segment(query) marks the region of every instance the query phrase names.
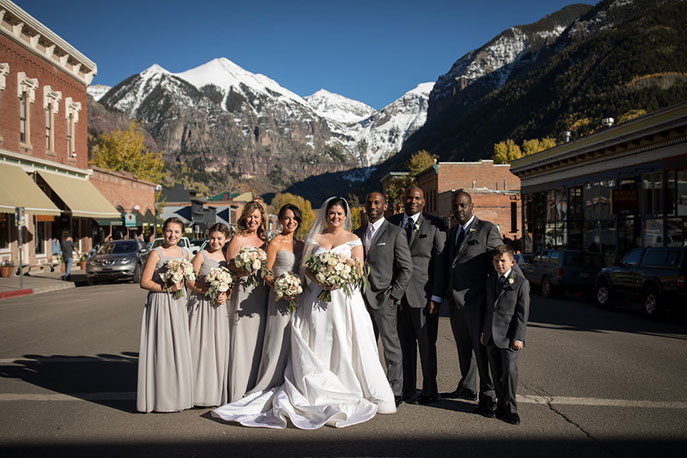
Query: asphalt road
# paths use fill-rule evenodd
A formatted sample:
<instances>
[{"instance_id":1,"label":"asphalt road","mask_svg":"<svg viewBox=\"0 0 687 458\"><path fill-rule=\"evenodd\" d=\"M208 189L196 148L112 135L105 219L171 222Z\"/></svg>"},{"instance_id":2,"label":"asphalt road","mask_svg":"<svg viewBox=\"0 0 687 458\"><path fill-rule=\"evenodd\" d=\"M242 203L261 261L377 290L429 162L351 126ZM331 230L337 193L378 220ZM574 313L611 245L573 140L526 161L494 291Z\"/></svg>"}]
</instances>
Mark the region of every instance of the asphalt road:
<instances>
[{"instance_id":1,"label":"asphalt road","mask_svg":"<svg viewBox=\"0 0 687 458\"><path fill-rule=\"evenodd\" d=\"M135 412L137 357L144 292L135 285L122 284L87 287L0 301L0 451L5 456L163 456L178 457L235 456L524 456L588 457L595 456L684 456L687 436L687 318L675 315L657 323L627 310L600 310L591 304L577 299L545 299L534 295L526 347L519 360L520 378L519 393L522 425L514 426L472 414L473 403L443 399L431 406L402 405L396 415L378 416L366 423L341 430L326 427L316 431L251 429L214 420L205 408L170 414L140 414ZM444 316L440 321L439 350L439 391L453 391L458 379L457 357L448 319Z\"/></svg>"}]
</instances>

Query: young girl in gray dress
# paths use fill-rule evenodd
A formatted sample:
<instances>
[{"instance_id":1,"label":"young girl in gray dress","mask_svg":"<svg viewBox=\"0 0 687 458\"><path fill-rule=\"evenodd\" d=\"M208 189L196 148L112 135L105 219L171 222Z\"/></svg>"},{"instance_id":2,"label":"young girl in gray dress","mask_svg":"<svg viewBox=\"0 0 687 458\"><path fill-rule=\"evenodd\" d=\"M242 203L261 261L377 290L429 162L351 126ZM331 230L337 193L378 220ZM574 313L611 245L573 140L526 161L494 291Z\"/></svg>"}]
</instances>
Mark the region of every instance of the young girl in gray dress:
<instances>
[{"instance_id":1,"label":"young girl in gray dress","mask_svg":"<svg viewBox=\"0 0 687 458\"><path fill-rule=\"evenodd\" d=\"M183 234L184 224L178 217L167 218L163 226L164 244L151 251L141 276L140 287L149 291L143 314L141 333L138 370L137 410L141 412L175 412L193 407L192 392L193 381L187 309L187 298L183 283L177 283L167 287L162 277L166 268L166 262L172 259L187 258L187 253L176 245ZM184 294L176 300L171 293L182 290Z\"/></svg>"},{"instance_id":2,"label":"young girl in gray dress","mask_svg":"<svg viewBox=\"0 0 687 458\"><path fill-rule=\"evenodd\" d=\"M239 231L229 243L226 254L228 266L237 276L229 302L230 353L229 358L229 402L241 399L249 390L253 389L257 381L262 352L266 320L268 287L261 281L256 287L248 284L246 272L236 268L233 260L243 246L251 246L264 249L266 236L266 214L261 202L251 201L245 205L237 224Z\"/></svg>"},{"instance_id":3,"label":"young girl in gray dress","mask_svg":"<svg viewBox=\"0 0 687 458\"><path fill-rule=\"evenodd\" d=\"M189 324L194 379L193 402L195 406L217 406L227 402L229 347L229 328L226 301L228 292L222 293L214 300L206 296L209 286L204 280L206 275L214 268L227 266L222 249L230 234L225 224L217 223L208 229L208 249L200 251L194 258L192 263L197 274L197 281L187 282L187 286L191 291L188 304Z\"/></svg>"},{"instance_id":4,"label":"young girl in gray dress","mask_svg":"<svg viewBox=\"0 0 687 458\"><path fill-rule=\"evenodd\" d=\"M272 289L269 295L267 321L261 361L258 376L258 380L251 392L265 391L283 383L285 369L290 350L290 331L289 322L293 312L285 299L275 300L275 293ZM297 206L290 204L286 204L279 210L278 219L282 228L282 232L271 240L266 249L268 267L273 273L273 277L267 281L272 288L273 282L283 273L289 271L297 274L300 266L300 258L303 248L303 242L296 239L295 236L302 220L301 213Z\"/></svg>"}]
</instances>

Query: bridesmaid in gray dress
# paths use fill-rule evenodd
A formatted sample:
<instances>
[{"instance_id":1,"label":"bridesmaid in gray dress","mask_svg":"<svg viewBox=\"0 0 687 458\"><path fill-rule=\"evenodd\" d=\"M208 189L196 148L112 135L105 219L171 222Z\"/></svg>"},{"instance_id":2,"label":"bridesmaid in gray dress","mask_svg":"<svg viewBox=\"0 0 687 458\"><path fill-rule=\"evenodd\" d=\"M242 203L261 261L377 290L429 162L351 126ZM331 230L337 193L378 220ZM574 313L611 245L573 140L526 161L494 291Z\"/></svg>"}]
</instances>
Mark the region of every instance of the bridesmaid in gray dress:
<instances>
[{"instance_id":1,"label":"bridesmaid in gray dress","mask_svg":"<svg viewBox=\"0 0 687 458\"><path fill-rule=\"evenodd\" d=\"M265 249L267 215L263 207L258 201L251 201L245 205L237 224L239 231L229 243L226 254L228 267L238 275L229 302L229 322L230 336L228 393L230 402L240 399L256 385L261 358L266 321L268 288L262 281L256 286L250 286L246 280L246 273L236 268L233 259L244 245Z\"/></svg>"},{"instance_id":2,"label":"bridesmaid in gray dress","mask_svg":"<svg viewBox=\"0 0 687 458\"><path fill-rule=\"evenodd\" d=\"M228 401L229 329L227 307L227 292L221 293L215 301L205 295L209 286L204 280L206 275L214 268L227 266L222 249L230 234L225 224L217 223L208 229L208 250L202 250L193 258L193 265L198 277L195 282L187 282L187 286L191 291L188 304L189 325L194 378L193 405L202 407L223 405Z\"/></svg>"},{"instance_id":3,"label":"bridesmaid in gray dress","mask_svg":"<svg viewBox=\"0 0 687 458\"><path fill-rule=\"evenodd\" d=\"M156 248L150 253L141 277L140 287L149 291L143 314L138 367L137 410L141 412L176 412L193 407L192 391L193 381L187 309L187 297L182 283L175 284L168 289L172 292L181 290L185 292L181 298L175 299L166 290L161 276L165 270L165 263L171 259L186 258L186 252L177 246L184 229L184 223L178 218L173 217L166 220L163 225L164 245Z\"/></svg>"},{"instance_id":4,"label":"bridesmaid in gray dress","mask_svg":"<svg viewBox=\"0 0 687 458\"><path fill-rule=\"evenodd\" d=\"M257 383L251 392L261 392L283 383L285 369L290 351L290 328L289 324L292 312L286 300L282 299L276 301L273 289L269 296L267 321L262 354ZM268 267L273 271L273 278L267 282L273 287L273 282L281 274L288 271L298 274L301 254L304 242L294 239L302 220L301 213L297 206L290 204L285 204L279 211L278 218L282 228L282 232L269 242L266 250Z\"/></svg>"}]
</instances>

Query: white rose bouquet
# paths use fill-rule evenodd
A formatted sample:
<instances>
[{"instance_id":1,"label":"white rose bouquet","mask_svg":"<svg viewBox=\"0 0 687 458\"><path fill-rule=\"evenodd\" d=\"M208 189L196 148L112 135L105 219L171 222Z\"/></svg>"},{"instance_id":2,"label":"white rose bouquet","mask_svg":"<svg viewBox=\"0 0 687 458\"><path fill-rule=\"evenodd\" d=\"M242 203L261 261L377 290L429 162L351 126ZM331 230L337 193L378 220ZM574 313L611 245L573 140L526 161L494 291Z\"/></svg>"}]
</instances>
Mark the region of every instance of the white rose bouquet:
<instances>
[{"instance_id":1,"label":"white rose bouquet","mask_svg":"<svg viewBox=\"0 0 687 458\"><path fill-rule=\"evenodd\" d=\"M289 306L292 310L296 309L298 304L295 297L303 293L302 283L300 277L293 273L288 271L283 273L274 281L275 299L278 300L283 298L287 301Z\"/></svg>"},{"instance_id":2,"label":"white rose bouquet","mask_svg":"<svg viewBox=\"0 0 687 458\"><path fill-rule=\"evenodd\" d=\"M263 279L271 273L266 264L267 256L264 250L256 247L248 246L243 246L234 259L235 266L248 274L247 283L255 287L258 283L259 279Z\"/></svg>"},{"instance_id":3,"label":"white rose bouquet","mask_svg":"<svg viewBox=\"0 0 687 458\"><path fill-rule=\"evenodd\" d=\"M232 273L225 267L217 267L210 270L204 278L205 283L208 285L208 289L205 295L211 299L213 303L219 305L217 301L218 296L222 293L227 293L232 286L234 281Z\"/></svg>"},{"instance_id":4,"label":"white rose bouquet","mask_svg":"<svg viewBox=\"0 0 687 458\"><path fill-rule=\"evenodd\" d=\"M306 265L319 284L336 289L343 289L346 294L350 296L357 287L364 291L368 284L366 270L358 259L349 257L332 251L313 255L306 261ZM331 290L324 289L318 296L318 299L327 302L331 302Z\"/></svg>"},{"instance_id":5,"label":"white rose bouquet","mask_svg":"<svg viewBox=\"0 0 687 458\"><path fill-rule=\"evenodd\" d=\"M183 295L183 289L172 292L168 288L177 283L182 283L184 280L189 281L196 281L196 274L192 264L188 260L182 259L172 259L166 263L166 269L163 275L163 279L166 285L167 292L173 294L174 299L180 299Z\"/></svg>"}]
</instances>

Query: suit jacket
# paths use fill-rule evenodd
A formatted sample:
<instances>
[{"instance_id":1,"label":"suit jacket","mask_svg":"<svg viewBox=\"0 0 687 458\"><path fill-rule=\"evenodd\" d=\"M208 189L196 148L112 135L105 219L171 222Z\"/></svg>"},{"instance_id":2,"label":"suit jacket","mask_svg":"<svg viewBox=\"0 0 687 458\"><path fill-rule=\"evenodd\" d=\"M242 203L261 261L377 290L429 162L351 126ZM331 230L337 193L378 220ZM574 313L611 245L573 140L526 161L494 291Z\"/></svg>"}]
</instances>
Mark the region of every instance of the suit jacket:
<instances>
[{"instance_id":1,"label":"suit jacket","mask_svg":"<svg viewBox=\"0 0 687 458\"><path fill-rule=\"evenodd\" d=\"M509 277L514 282L508 283L502 289L498 284L498 274L494 271L490 274L485 283L486 293L486 308L483 326L484 342L488 342L492 336L496 346L500 348L508 348L512 340L519 340L524 343L530 303L530 286L528 281L522 273L512 270Z\"/></svg>"},{"instance_id":2,"label":"suit jacket","mask_svg":"<svg viewBox=\"0 0 687 458\"><path fill-rule=\"evenodd\" d=\"M371 268L368 278L370 285L364 293L367 304L374 309L378 309L392 298L397 301L401 299L412 275L412 261L405 233L398 227L385 220L375 235L369 248L365 257L365 263ZM365 244L365 233L367 224L354 231Z\"/></svg>"},{"instance_id":3,"label":"suit jacket","mask_svg":"<svg viewBox=\"0 0 687 458\"><path fill-rule=\"evenodd\" d=\"M449 281L449 297L454 305L461 307L481 307L484 302L484 281L488 273L493 270L491 251L503 243L497 226L490 222L480 220L475 217L460 247L455 247L456 236L459 225L454 225L450 230L448 235Z\"/></svg>"},{"instance_id":4,"label":"suit jacket","mask_svg":"<svg viewBox=\"0 0 687 458\"><path fill-rule=\"evenodd\" d=\"M444 267L446 255L445 251L447 234L446 227L442 220L433 216L421 213L417 220L416 228L419 224L419 229L413 231L409 241L409 245L413 266L413 273L405 293L405 297L411 308L422 308L426 307L432 296L444 297L446 292L447 271ZM388 222L400 227L405 234L403 227L403 212L390 217Z\"/></svg>"}]
</instances>

